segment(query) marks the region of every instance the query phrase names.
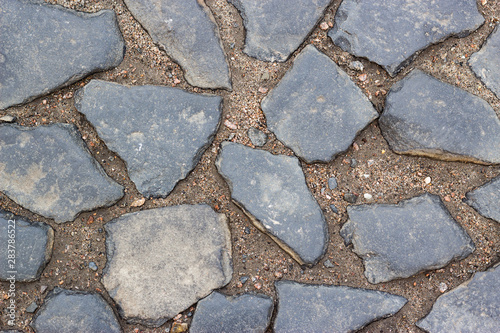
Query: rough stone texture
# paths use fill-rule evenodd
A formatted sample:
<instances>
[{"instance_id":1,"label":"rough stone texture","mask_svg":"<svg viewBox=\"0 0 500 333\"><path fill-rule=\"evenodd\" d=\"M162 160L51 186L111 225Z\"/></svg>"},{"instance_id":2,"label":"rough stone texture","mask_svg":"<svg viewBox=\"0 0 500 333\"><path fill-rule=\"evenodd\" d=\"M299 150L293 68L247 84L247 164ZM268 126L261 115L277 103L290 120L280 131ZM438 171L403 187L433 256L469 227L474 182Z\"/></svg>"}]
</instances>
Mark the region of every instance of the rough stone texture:
<instances>
[{"instance_id":1,"label":"rough stone texture","mask_svg":"<svg viewBox=\"0 0 500 333\"><path fill-rule=\"evenodd\" d=\"M376 118L378 114L368 99L349 77L329 57L319 52L314 46L308 45L295 60L293 66L274 89L266 96L262 103L262 109L266 116L268 128L276 134L277 138L307 162L321 161L326 162L331 160L337 154L348 149L355 137L365 126Z\"/></svg>"},{"instance_id":2,"label":"rough stone texture","mask_svg":"<svg viewBox=\"0 0 500 333\"><path fill-rule=\"evenodd\" d=\"M268 152L233 143L224 142L216 163L218 170L230 185L233 201L242 209L256 227L270 236L286 251L301 264L315 264L325 252L328 238L326 222L320 207L309 191L305 182L305 178L297 158L283 155L274 155Z\"/></svg>"},{"instance_id":3,"label":"rough stone texture","mask_svg":"<svg viewBox=\"0 0 500 333\"><path fill-rule=\"evenodd\" d=\"M418 70L415 70L406 77L394 85L387 97L385 109L379 120L380 127L383 135L392 149L398 153L431 157L444 160L473 162L484 164L495 164L500 162L500 120L490 105L485 101L465 91L451 85L442 82Z\"/></svg>"},{"instance_id":4,"label":"rough stone texture","mask_svg":"<svg viewBox=\"0 0 500 333\"><path fill-rule=\"evenodd\" d=\"M244 0L229 0L239 11L243 19L246 30L246 36L244 52L250 56L265 61L277 61L282 62L287 60L291 53L297 49L302 43L321 17L330 0L276 0L266 1Z\"/></svg>"},{"instance_id":5,"label":"rough stone texture","mask_svg":"<svg viewBox=\"0 0 500 333\"><path fill-rule=\"evenodd\" d=\"M136 185L138 190L145 196L163 197L168 195L178 181L184 178L196 165L215 134L220 117L221 97L215 96L192 94L179 89L157 86L149 86L129 87L103 81L93 80L77 93L75 105L95 127L99 135L110 149L116 152L126 163L130 178Z\"/></svg>"},{"instance_id":6,"label":"rough stone texture","mask_svg":"<svg viewBox=\"0 0 500 333\"><path fill-rule=\"evenodd\" d=\"M260 147L265 145L267 141L268 137L267 136L264 132L253 127L251 127L248 131L247 133L253 145Z\"/></svg>"},{"instance_id":7,"label":"rough stone texture","mask_svg":"<svg viewBox=\"0 0 500 333\"><path fill-rule=\"evenodd\" d=\"M486 41L481 50L472 55L469 60L469 64L476 75L484 82L487 87L495 93L498 98L500 98L500 31L497 26Z\"/></svg>"},{"instance_id":8,"label":"rough stone texture","mask_svg":"<svg viewBox=\"0 0 500 333\"><path fill-rule=\"evenodd\" d=\"M93 72L110 69L120 64L124 55L125 45L113 11L105 10L91 14L66 9L60 6L50 5L38 0L2 0L2 11L0 11L0 83L0 110L10 106L30 101L37 97L48 93L62 86L73 83Z\"/></svg>"},{"instance_id":9,"label":"rough stone texture","mask_svg":"<svg viewBox=\"0 0 500 333\"><path fill-rule=\"evenodd\" d=\"M225 332L254 333L265 333L270 321L273 307L273 303L272 299L266 296L246 294L234 297L229 296L225 296L214 291L212 294L198 303L190 328L190 333L221 333Z\"/></svg>"},{"instance_id":10,"label":"rough stone texture","mask_svg":"<svg viewBox=\"0 0 500 333\"><path fill-rule=\"evenodd\" d=\"M486 217L494 220L500 223L500 175L494 179L486 184L485 184L466 194L466 203L471 206L476 210L482 215Z\"/></svg>"},{"instance_id":11,"label":"rough stone texture","mask_svg":"<svg viewBox=\"0 0 500 333\"><path fill-rule=\"evenodd\" d=\"M421 271L443 267L453 260L459 260L466 257L474 251L475 247L471 239L465 231L451 216L438 196L428 194L424 194L394 205L380 204L353 206L347 206L349 219L340 232L346 244L353 244L354 252L363 259L365 268L365 275L370 283L378 283L411 276Z\"/></svg>"},{"instance_id":12,"label":"rough stone texture","mask_svg":"<svg viewBox=\"0 0 500 333\"><path fill-rule=\"evenodd\" d=\"M106 224L107 237L106 242L108 260L104 272L102 281L109 294L118 304L121 315L130 322L154 326L159 326L200 299L211 293L213 289L219 288L229 283L232 275L231 250L230 236L225 215L215 213L208 205L182 205L155 209L126 214Z\"/></svg>"},{"instance_id":13,"label":"rough stone texture","mask_svg":"<svg viewBox=\"0 0 500 333\"><path fill-rule=\"evenodd\" d=\"M310 285L289 281L280 281L275 283L278 295L278 305L277 314L274 325L274 332L279 333L320 332L352 332L358 330L373 321L394 315L406 304L407 300L403 297L383 292L342 286Z\"/></svg>"},{"instance_id":14,"label":"rough stone texture","mask_svg":"<svg viewBox=\"0 0 500 333\"><path fill-rule=\"evenodd\" d=\"M451 36L464 37L483 24L484 19L478 11L475 0L442 0L438 1L430 0L419 1L409 0L386 0L372 1L344 0L337 11L333 28L328 34L335 44L339 46L345 51L360 57L365 57L383 67L390 75L394 76L404 67L413 60L417 53L432 44L440 42Z\"/></svg>"},{"instance_id":15,"label":"rough stone texture","mask_svg":"<svg viewBox=\"0 0 500 333\"><path fill-rule=\"evenodd\" d=\"M75 126L67 124L57 124L32 128L25 128L15 125L0 125L0 190L20 205L38 214L54 219L56 223L71 221L82 211L88 211L99 207L112 205L123 196L123 188L106 175L103 169L91 155Z\"/></svg>"},{"instance_id":16,"label":"rough stone texture","mask_svg":"<svg viewBox=\"0 0 500 333\"><path fill-rule=\"evenodd\" d=\"M154 41L162 46L167 52L183 69L186 80L192 85L204 88L231 88L230 75L228 67L219 38L217 26L209 8L205 5L204 1L192 0L124 0L127 6L134 16L149 33Z\"/></svg>"},{"instance_id":17,"label":"rough stone texture","mask_svg":"<svg viewBox=\"0 0 500 333\"><path fill-rule=\"evenodd\" d=\"M500 269L499 264L485 272L477 272L472 279L466 282L449 292L439 297L435 303L430 313L423 319L417 322L417 326L429 332L460 332L464 333L487 332L497 332L500 325L500 288L498 288L500 281Z\"/></svg>"}]
</instances>

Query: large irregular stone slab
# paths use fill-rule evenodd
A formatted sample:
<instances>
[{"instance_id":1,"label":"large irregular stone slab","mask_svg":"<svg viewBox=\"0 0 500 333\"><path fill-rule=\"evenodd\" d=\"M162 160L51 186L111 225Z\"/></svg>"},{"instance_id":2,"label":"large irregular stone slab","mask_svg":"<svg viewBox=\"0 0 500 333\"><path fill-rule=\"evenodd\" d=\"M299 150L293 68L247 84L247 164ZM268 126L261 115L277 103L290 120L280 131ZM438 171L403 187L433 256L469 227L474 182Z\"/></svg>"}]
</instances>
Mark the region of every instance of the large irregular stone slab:
<instances>
[{"instance_id":1,"label":"large irregular stone slab","mask_svg":"<svg viewBox=\"0 0 500 333\"><path fill-rule=\"evenodd\" d=\"M460 260L466 257L475 250L474 244L466 232L451 216L438 196L428 194L424 194L394 205L380 204L353 206L348 206L347 210L349 219L340 232L346 244L352 244L357 255L363 259L366 277L370 283L378 283L411 276L421 271L443 267L453 260Z\"/></svg>"},{"instance_id":2,"label":"large irregular stone slab","mask_svg":"<svg viewBox=\"0 0 500 333\"><path fill-rule=\"evenodd\" d=\"M99 207L112 205L123 196L123 187L113 181L91 155L75 126L68 124L54 124L32 128L25 128L15 125L0 125L0 190L17 203L22 206L38 214L54 219L56 223L71 221L82 211L89 211Z\"/></svg>"},{"instance_id":3,"label":"large irregular stone slab","mask_svg":"<svg viewBox=\"0 0 500 333\"><path fill-rule=\"evenodd\" d=\"M472 279L464 283L451 291L440 296L435 303L430 313L423 319L417 322L417 326L429 332L494 332L498 332L500 325L500 288L498 287L500 283L500 269L499 264L485 272L477 272Z\"/></svg>"},{"instance_id":4,"label":"large irregular stone slab","mask_svg":"<svg viewBox=\"0 0 500 333\"><path fill-rule=\"evenodd\" d=\"M268 128L276 134L277 138L308 163L319 161L327 162L339 153L348 149L359 131L376 118L378 114L368 99L349 77L328 57L320 52L313 46L309 45L297 56L292 67L278 84L266 97L262 103L262 109L266 116Z\"/></svg>"},{"instance_id":5,"label":"large irregular stone slab","mask_svg":"<svg viewBox=\"0 0 500 333\"><path fill-rule=\"evenodd\" d=\"M203 1L195 0L124 0L127 6L134 16L148 32L154 41L164 48L169 55L183 68L186 80L192 85L204 88L231 88L230 75L219 37L217 26L210 10Z\"/></svg>"},{"instance_id":6,"label":"large irregular stone slab","mask_svg":"<svg viewBox=\"0 0 500 333\"><path fill-rule=\"evenodd\" d=\"M475 0L442 0L438 1L428 0L423 1L405 0L386 0L372 1L344 0L336 12L334 27L328 34L335 44L355 56L364 57L382 66L391 76L395 76L400 70L413 60L417 53L432 44L440 42L451 36L464 37L483 24L484 19L479 12Z\"/></svg>"},{"instance_id":7,"label":"large irregular stone slab","mask_svg":"<svg viewBox=\"0 0 500 333\"><path fill-rule=\"evenodd\" d=\"M178 181L184 178L196 165L205 149L211 142L215 134L221 113L221 97L188 93L179 89L159 86L145 86L129 87L103 81L93 80L77 93L75 104L78 110L86 115L87 119L93 124L102 140L125 161L131 179L144 196L164 197L168 195Z\"/></svg>"},{"instance_id":8,"label":"large irregular stone slab","mask_svg":"<svg viewBox=\"0 0 500 333\"><path fill-rule=\"evenodd\" d=\"M243 19L246 30L246 36L244 52L250 56L263 61L277 61L282 62L287 60L291 53L297 49L303 42L322 16L331 0L310 0L306 1L300 0L278 0L266 1L244 0L229 0L239 11Z\"/></svg>"},{"instance_id":9,"label":"large irregular stone slab","mask_svg":"<svg viewBox=\"0 0 500 333\"><path fill-rule=\"evenodd\" d=\"M245 294L238 296L225 296L214 291L212 294L199 302L190 327L190 333L219 333L228 332L251 333L264 333L269 325L273 308L273 302L271 298L263 295L257 295Z\"/></svg>"},{"instance_id":10,"label":"large irregular stone slab","mask_svg":"<svg viewBox=\"0 0 500 333\"><path fill-rule=\"evenodd\" d=\"M0 49L0 110L10 106L30 101L37 97L48 93L60 87L73 83L94 72L110 69L120 64L124 55L125 45L113 11L105 10L92 14L74 11L36 0L29 1L3 0L0 15L0 34L1 38Z\"/></svg>"},{"instance_id":11,"label":"large irregular stone slab","mask_svg":"<svg viewBox=\"0 0 500 333\"><path fill-rule=\"evenodd\" d=\"M476 210L482 215L486 217L494 220L500 223L500 175L498 177L466 194L466 203L471 206Z\"/></svg>"},{"instance_id":12,"label":"large irregular stone slab","mask_svg":"<svg viewBox=\"0 0 500 333\"><path fill-rule=\"evenodd\" d=\"M278 305L277 314L274 325L274 332L278 333L313 332L355 332L375 320L391 316L398 312L408 301L403 297L378 291L340 286L314 285L301 284L293 281L280 281L275 283L278 296Z\"/></svg>"},{"instance_id":13,"label":"large irregular stone slab","mask_svg":"<svg viewBox=\"0 0 500 333\"><path fill-rule=\"evenodd\" d=\"M483 164L496 164L500 162L500 120L490 105L484 100L456 87L440 81L419 70L415 70L393 86L386 100L386 107L379 120L380 127L383 135L388 142L392 150L398 153L431 157L443 160L472 162Z\"/></svg>"},{"instance_id":14,"label":"large irregular stone slab","mask_svg":"<svg viewBox=\"0 0 500 333\"><path fill-rule=\"evenodd\" d=\"M283 155L274 155L263 150L254 149L239 144L224 142L216 163L218 170L230 185L233 202L240 207L257 228L268 235L300 264L315 264L323 255L326 249L328 238L326 222L320 207L311 194L306 184L304 175L297 158Z\"/></svg>"},{"instance_id":15,"label":"large irregular stone slab","mask_svg":"<svg viewBox=\"0 0 500 333\"><path fill-rule=\"evenodd\" d=\"M181 205L137 212L124 215L106 224L105 228L107 233L106 245L108 261L104 270L102 281L109 294L119 306L120 315L130 322L154 326L159 326L200 299L206 297L213 290L224 286L231 280L232 272L230 234L225 215L216 213L207 205Z\"/></svg>"},{"instance_id":16,"label":"large irregular stone slab","mask_svg":"<svg viewBox=\"0 0 500 333\"><path fill-rule=\"evenodd\" d=\"M500 98L500 31L497 26L486 41L481 50L472 55L469 60L469 64L476 75L483 81L485 85L495 93L498 98Z\"/></svg>"}]
</instances>

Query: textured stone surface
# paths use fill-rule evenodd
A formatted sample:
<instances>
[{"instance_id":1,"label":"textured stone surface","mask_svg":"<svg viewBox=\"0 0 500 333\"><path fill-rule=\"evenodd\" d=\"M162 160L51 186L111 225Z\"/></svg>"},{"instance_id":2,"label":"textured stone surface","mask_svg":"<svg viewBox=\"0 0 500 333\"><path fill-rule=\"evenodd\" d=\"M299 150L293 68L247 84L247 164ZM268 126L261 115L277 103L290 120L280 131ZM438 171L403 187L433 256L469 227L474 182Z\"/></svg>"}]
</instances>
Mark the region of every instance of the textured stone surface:
<instances>
[{"instance_id":1,"label":"textured stone surface","mask_svg":"<svg viewBox=\"0 0 500 333\"><path fill-rule=\"evenodd\" d=\"M252 333L264 333L270 322L273 306L273 302L271 298L265 296L246 294L234 297L230 296L225 296L214 291L212 294L198 303L190 328L190 333L221 333L225 332Z\"/></svg>"},{"instance_id":2,"label":"textured stone surface","mask_svg":"<svg viewBox=\"0 0 500 333\"><path fill-rule=\"evenodd\" d=\"M106 175L103 169L91 155L75 126L67 124L54 124L54 125L26 128L14 125L0 125L0 190L20 205L36 213L53 219L58 223L72 221L80 212L92 210L99 207L112 205L123 196L123 188Z\"/></svg>"},{"instance_id":3,"label":"textured stone surface","mask_svg":"<svg viewBox=\"0 0 500 333\"><path fill-rule=\"evenodd\" d=\"M499 99L500 97L500 31L497 26L486 41L481 50L472 55L469 60L469 64L476 75L484 82L486 86L496 94Z\"/></svg>"},{"instance_id":4,"label":"textured stone surface","mask_svg":"<svg viewBox=\"0 0 500 333\"><path fill-rule=\"evenodd\" d=\"M221 152L216 162L218 170L227 181L231 189L232 199L245 213L256 227L269 235L286 251L301 264L314 264L320 259L326 249L328 236L326 223L320 207L309 191L305 182L305 178L297 158L283 155L274 155L268 152L244 146L240 144L224 142Z\"/></svg>"},{"instance_id":5,"label":"textured stone surface","mask_svg":"<svg viewBox=\"0 0 500 333\"><path fill-rule=\"evenodd\" d=\"M149 33L154 41L162 46L167 52L183 69L186 80L192 85L204 88L231 88L229 69L222 49L215 21L209 9L203 1L193 0L165 0L161 1L151 0L124 0L127 6L134 16Z\"/></svg>"},{"instance_id":6,"label":"textured stone surface","mask_svg":"<svg viewBox=\"0 0 500 333\"><path fill-rule=\"evenodd\" d=\"M482 215L486 217L494 220L500 223L500 175L498 177L466 194L466 203L471 206L476 210Z\"/></svg>"},{"instance_id":7,"label":"textured stone surface","mask_svg":"<svg viewBox=\"0 0 500 333\"><path fill-rule=\"evenodd\" d=\"M365 275L370 283L378 283L411 276L421 271L443 267L453 260L459 260L466 257L474 251L475 247L471 239L465 231L451 216L438 196L428 194L424 194L394 205L380 204L353 206L348 206L347 210L349 219L340 232L346 243L353 244L354 252L363 259L365 268Z\"/></svg>"},{"instance_id":8,"label":"textured stone surface","mask_svg":"<svg viewBox=\"0 0 500 333\"><path fill-rule=\"evenodd\" d=\"M109 69L119 65L123 59L125 46L113 11L106 10L91 14L66 9L60 6L49 5L42 1L3 0L0 15L0 34L2 41L0 45L0 110L16 104L27 102L37 97L48 93L62 86L70 84L94 72Z\"/></svg>"},{"instance_id":9,"label":"textured stone surface","mask_svg":"<svg viewBox=\"0 0 500 333\"><path fill-rule=\"evenodd\" d=\"M264 145L267 141L268 137L267 136L264 132L253 127L251 127L248 131L247 133L253 145L260 147Z\"/></svg>"},{"instance_id":10,"label":"textured stone surface","mask_svg":"<svg viewBox=\"0 0 500 333\"><path fill-rule=\"evenodd\" d=\"M473 162L485 164L500 163L500 120L495 112L487 102L463 90L440 81L418 70L414 70L406 77L392 86L391 90L386 100L386 108L378 121L383 135L392 149L398 153L426 156L444 160Z\"/></svg>"},{"instance_id":11,"label":"textured stone surface","mask_svg":"<svg viewBox=\"0 0 500 333\"><path fill-rule=\"evenodd\" d=\"M407 0L386 0L372 1L344 0L337 11L333 28L328 34L336 45L340 46L343 50L360 57L365 57L383 67L393 76L410 62L417 52L432 44L442 41L450 36L464 37L483 24L484 19L478 11L475 0L442 0L438 1L428 0L421 1Z\"/></svg>"},{"instance_id":12,"label":"textured stone surface","mask_svg":"<svg viewBox=\"0 0 500 333\"><path fill-rule=\"evenodd\" d=\"M155 209L126 214L106 224L107 239L106 244L108 259L103 276L102 281L109 294L118 303L121 314L126 320L153 326L159 326L200 299L210 294L212 290L222 287L230 281L232 273L230 233L228 229L226 216L216 213L207 205L182 205Z\"/></svg>"},{"instance_id":13,"label":"textured stone surface","mask_svg":"<svg viewBox=\"0 0 500 333\"><path fill-rule=\"evenodd\" d=\"M277 314L274 325L274 332L279 333L320 332L353 332L378 319L391 316L396 313L406 304L407 300L403 297L383 292L342 286L310 285L289 281L280 281L275 283L278 295L278 305Z\"/></svg>"},{"instance_id":14,"label":"textured stone surface","mask_svg":"<svg viewBox=\"0 0 500 333\"><path fill-rule=\"evenodd\" d=\"M131 179L144 196L165 197L172 190L177 182L185 177L196 165L205 149L211 142L216 131L220 116L221 97L215 96L192 94L179 89L157 86L149 86L129 87L103 81L93 80L78 92L75 104L78 110L86 115L87 119L94 125L99 135L110 149L118 153L125 162Z\"/></svg>"}]
</instances>

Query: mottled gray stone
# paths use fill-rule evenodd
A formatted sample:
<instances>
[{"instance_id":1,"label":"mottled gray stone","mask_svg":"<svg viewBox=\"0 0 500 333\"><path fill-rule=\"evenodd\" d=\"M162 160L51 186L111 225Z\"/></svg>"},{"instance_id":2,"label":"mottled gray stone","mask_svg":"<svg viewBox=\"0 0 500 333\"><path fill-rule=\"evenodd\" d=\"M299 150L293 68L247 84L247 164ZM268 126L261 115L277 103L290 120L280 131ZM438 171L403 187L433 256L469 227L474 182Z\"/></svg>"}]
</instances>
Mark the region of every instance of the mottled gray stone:
<instances>
[{"instance_id":1,"label":"mottled gray stone","mask_svg":"<svg viewBox=\"0 0 500 333\"><path fill-rule=\"evenodd\" d=\"M466 203L471 206L476 210L482 215L486 217L494 220L500 223L500 175L498 177L466 194Z\"/></svg>"},{"instance_id":2,"label":"mottled gray stone","mask_svg":"<svg viewBox=\"0 0 500 333\"><path fill-rule=\"evenodd\" d=\"M431 45L442 41L451 36L464 37L483 24L484 19L479 12L475 0L442 0L438 1L428 0L423 1L405 0L384 0L372 1L344 0L336 12L334 27L328 34L335 44L339 46L345 51L360 57L365 57L383 67L390 75L394 76L404 67L411 62L418 52Z\"/></svg>"},{"instance_id":3,"label":"mottled gray stone","mask_svg":"<svg viewBox=\"0 0 500 333\"><path fill-rule=\"evenodd\" d=\"M295 60L293 66L273 90L266 96L261 105L266 117L268 128L275 133L277 138L307 162L321 161L326 162L331 160L339 153L348 149L358 132L376 118L378 114L368 99L349 77L329 57L319 52L314 46L308 45Z\"/></svg>"},{"instance_id":4,"label":"mottled gray stone","mask_svg":"<svg viewBox=\"0 0 500 333\"><path fill-rule=\"evenodd\" d=\"M271 237L282 248L301 264L314 264L322 257L326 249L328 237L326 223L320 207L311 194L306 184L304 175L297 158L283 155L274 155L265 151L244 146L240 144L224 142L216 163L218 170L230 185L233 201L241 208L257 228Z\"/></svg>"},{"instance_id":5,"label":"mottled gray stone","mask_svg":"<svg viewBox=\"0 0 500 333\"><path fill-rule=\"evenodd\" d=\"M340 232L346 244L352 244L357 255L363 259L366 277L370 283L377 283L384 282L399 278L409 277L422 271L444 267L453 260L462 260L475 250L474 244L466 232L451 216L438 196L426 194L403 201L396 205L378 204L351 206L347 207L349 219Z\"/></svg>"},{"instance_id":6,"label":"mottled gray stone","mask_svg":"<svg viewBox=\"0 0 500 333\"><path fill-rule=\"evenodd\" d=\"M392 87L386 100L386 108L378 121L383 135L393 151L403 154L426 156L443 160L472 162L483 164L495 164L500 162L500 120L490 105L484 100L456 87L440 81L416 69Z\"/></svg>"},{"instance_id":7,"label":"mottled gray stone","mask_svg":"<svg viewBox=\"0 0 500 333\"><path fill-rule=\"evenodd\" d=\"M90 14L67 9L60 6L50 5L43 1L13 0L3 0L0 15L0 34L2 42L0 44L0 110L10 106L30 101L37 97L48 93L58 88L72 83L94 72L110 69L120 64L124 55L125 45L113 11L105 10Z\"/></svg>"},{"instance_id":8,"label":"mottled gray stone","mask_svg":"<svg viewBox=\"0 0 500 333\"><path fill-rule=\"evenodd\" d=\"M179 89L159 86L145 86L129 87L103 81L93 80L82 89L78 91L75 102L77 109L84 114L95 127L99 135L110 149L116 152L126 163L130 178L144 196L165 197L171 192L177 182L185 177L196 165L215 134L220 116L221 96L192 94Z\"/></svg>"},{"instance_id":9,"label":"mottled gray stone","mask_svg":"<svg viewBox=\"0 0 500 333\"><path fill-rule=\"evenodd\" d=\"M329 186L330 190L332 190L336 188L337 188L338 184L336 178L333 176L328 179L328 188Z\"/></svg>"},{"instance_id":10,"label":"mottled gray stone","mask_svg":"<svg viewBox=\"0 0 500 333\"><path fill-rule=\"evenodd\" d=\"M258 147L264 146L268 139L267 134L266 134L262 131L253 127L251 127L248 131L247 133L250 140L251 140L252 144Z\"/></svg>"},{"instance_id":11,"label":"mottled gray stone","mask_svg":"<svg viewBox=\"0 0 500 333\"><path fill-rule=\"evenodd\" d=\"M91 155L75 126L68 124L56 124L31 128L25 128L15 125L0 125L0 190L20 205L38 214L54 219L56 223L71 221L82 211L89 211L99 207L112 205L123 196L123 187L113 181Z\"/></svg>"},{"instance_id":12,"label":"mottled gray stone","mask_svg":"<svg viewBox=\"0 0 500 333\"><path fill-rule=\"evenodd\" d=\"M34 300L28 307L27 306L25 311L28 313L34 313L38 307L37 303Z\"/></svg>"},{"instance_id":13,"label":"mottled gray stone","mask_svg":"<svg viewBox=\"0 0 500 333\"><path fill-rule=\"evenodd\" d=\"M107 237L106 244L108 262L104 270L102 281L109 294L119 306L120 314L129 322L155 326L159 326L210 293L215 289L222 287L231 281L232 273L230 233L225 215L216 213L207 205L182 205L155 209L126 214L106 224Z\"/></svg>"},{"instance_id":14,"label":"mottled gray stone","mask_svg":"<svg viewBox=\"0 0 500 333\"><path fill-rule=\"evenodd\" d=\"M246 294L235 296L225 296L214 291L212 294L199 302L190 327L190 333L221 333L225 332L252 333L265 333L270 321L273 307L273 303L272 299L266 296Z\"/></svg>"},{"instance_id":15,"label":"mottled gray stone","mask_svg":"<svg viewBox=\"0 0 500 333\"><path fill-rule=\"evenodd\" d=\"M476 75L483 81L485 85L495 93L498 98L500 98L500 31L497 24L497 26L488 38L480 50L472 55L469 60L469 64Z\"/></svg>"},{"instance_id":16,"label":"mottled gray stone","mask_svg":"<svg viewBox=\"0 0 500 333\"><path fill-rule=\"evenodd\" d=\"M373 321L394 315L406 304L407 300L403 297L383 292L342 286L312 285L302 284L291 281L280 281L275 283L278 296L278 305L277 314L274 325L274 332L279 333L320 332L352 332L358 330Z\"/></svg>"}]
</instances>

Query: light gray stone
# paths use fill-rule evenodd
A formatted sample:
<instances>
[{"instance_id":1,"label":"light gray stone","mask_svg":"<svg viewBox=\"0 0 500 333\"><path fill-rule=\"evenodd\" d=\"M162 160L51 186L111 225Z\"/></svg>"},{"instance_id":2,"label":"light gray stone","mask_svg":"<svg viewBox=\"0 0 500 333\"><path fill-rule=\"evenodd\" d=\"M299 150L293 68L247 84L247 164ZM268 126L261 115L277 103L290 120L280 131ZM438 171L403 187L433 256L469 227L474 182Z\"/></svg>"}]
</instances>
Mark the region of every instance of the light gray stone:
<instances>
[{"instance_id":1,"label":"light gray stone","mask_svg":"<svg viewBox=\"0 0 500 333\"><path fill-rule=\"evenodd\" d=\"M265 145L267 141L268 137L267 136L264 132L253 127L251 127L248 131L247 133L249 138L253 145L260 147Z\"/></svg>"},{"instance_id":2,"label":"light gray stone","mask_svg":"<svg viewBox=\"0 0 500 333\"><path fill-rule=\"evenodd\" d=\"M497 26L488 38L480 50L472 55L469 60L469 64L474 72L488 88L494 92L499 99L500 97L500 31L497 24Z\"/></svg>"},{"instance_id":3,"label":"light gray stone","mask_svg":"<svg viewBox=\"0 0 500 333\"><path fill-rule=\"evenodd\" d=\"M329 186L330 190L332 190L336 188L337 188L338 184L336 178L333 176L328 179L328 188Z\"/></svg>"},{"instance_id":4,"label":"light gray stone","mask_svg":"<svg viewBox=\"0 0 500 333\"><path fill-rule=\"evenodd\" d=\"M500 223L500 175L491 181L477 188L470 192L466 193L466 203L471 206L476 210L482 215L486 217L494 220Z\"/></svg>"}]
</instances>

